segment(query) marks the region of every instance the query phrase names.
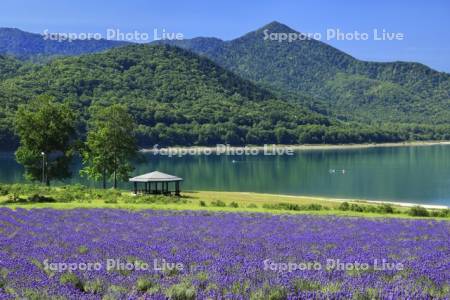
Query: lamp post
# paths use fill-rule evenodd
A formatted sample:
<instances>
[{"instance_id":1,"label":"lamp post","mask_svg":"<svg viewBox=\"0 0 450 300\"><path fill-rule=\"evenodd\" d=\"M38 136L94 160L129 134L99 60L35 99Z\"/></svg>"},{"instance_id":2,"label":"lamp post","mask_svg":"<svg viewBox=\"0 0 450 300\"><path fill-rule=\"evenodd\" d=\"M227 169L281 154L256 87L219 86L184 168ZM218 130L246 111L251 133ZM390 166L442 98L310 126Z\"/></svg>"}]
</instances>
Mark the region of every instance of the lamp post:
<instances>
[{"instance_id":1,"label":"lamp post","mask_svg":"<svg viewBox=\"0 0 450 300\"><path fill-rule=\"evenodd\" d=\"M45 182L45 152L41 152L42 160L42 183L44 186Z\"/></svg>"}]
</instances>

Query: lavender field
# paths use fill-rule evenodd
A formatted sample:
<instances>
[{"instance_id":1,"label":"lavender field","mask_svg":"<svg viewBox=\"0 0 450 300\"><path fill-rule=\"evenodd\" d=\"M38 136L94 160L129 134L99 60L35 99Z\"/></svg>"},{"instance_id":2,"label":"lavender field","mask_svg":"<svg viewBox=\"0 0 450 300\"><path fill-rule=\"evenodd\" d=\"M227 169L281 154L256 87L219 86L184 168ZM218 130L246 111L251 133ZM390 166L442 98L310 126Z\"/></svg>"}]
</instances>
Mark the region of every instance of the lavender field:
<instances>
[{"instance_id":1,"label":"lavender field","mask_svg":"<svg viewBox=\"0 0 450 300\"><path fill-rule=\"evenodd\" d=\"M36 209L29 210L0 208L0 299L28 298L33 299L226 299L448 299L450 279L450 223L446 221L402 219L372 219L324 216L292 216L260 214L148 211L134 212L110 209L68 210Z\"/></svg>"}]
</instances>

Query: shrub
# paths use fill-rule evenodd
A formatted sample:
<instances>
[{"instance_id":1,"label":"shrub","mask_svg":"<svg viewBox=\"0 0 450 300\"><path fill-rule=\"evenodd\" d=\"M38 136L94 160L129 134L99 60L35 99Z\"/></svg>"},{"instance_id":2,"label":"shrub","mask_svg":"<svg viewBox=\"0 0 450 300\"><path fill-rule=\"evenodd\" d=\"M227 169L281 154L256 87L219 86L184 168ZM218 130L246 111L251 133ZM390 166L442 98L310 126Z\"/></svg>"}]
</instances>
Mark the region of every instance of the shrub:
<instances>
[{"instance_id":1,"label":"shrub","mask_svg":"<svg viewBox=\"0 0 450 300\"><path fill-rule=\"evenodd\" d=\"M136 288L138 291L145 292L149 290L155 286L155 283L148 278L146 277L141 277L137 279L136 284Z\"/></svg>"},{"instance_id":2,"label":"shrub","mask_svg":"<svg viewBox=\"0 0 450 300\"><path fill-rule=\"evenodd\" d=\"M362 212L364 211L363 207L362 207L357 204L351 204L349 210L352 211L358 212Z\"/></svg>"},{"instance_id":3,"label":"shrub","mask_svg":"<svg viewBox=\"0 0 450 300\"><path fill-rule=\"evenodd\" d=\"M252 203L248 205L247 208L257 208L259 207L255 204Z\"/></svg>"},{"instance_id":4,"label":"shrub","mask_svg":"<svg viewBox=\"0 0 450 300\"><path fill-rule=\"evenodd\" d=\"M283 300L287 299L287 289L281 286L266 286L261 289L251 293L250 298L250 300Z\"/></svg>"},{"instance_id":5,"label":"shrub","mask_svg":"<svg viewBox=\"0 0 450 300\"><path fill-rule=\"evenodd\" d=\"M198 281L198 285L200 289L206 289L208 283L209 275L205 272L201 272L197 274L196 277Z\"/></svg>"},{"instance_id":6,"label":"shrub","mask_svg":"<svg viewBox=\"0 0 450 300\"><path fill-rule=\"evenodd\" d=\"M323 205L317 204L301 205L289 203L278 203L276 204L265 204L264 203L263 208L268 209L282 210L299 211L303 211L307 210L307 211L311 210L316 211L324 209Z\"/></svg>"},{"instance_id":7,"label":"shrub","mask_svg":"<svg viewBox=\"0 0 450 300\"><path fill-rule=\"evenodd\" d=\"M176 276L180 274L180 270L174 267L175 268L166 268L163 270L163 274L168 277L172 277ZM172 248L172 254L175 254L175 252Z\"/></svg>"},{"instance_id":8,"label":"shrub","mask_svg":"<svg viewBox=\"0 0 450 300\"><path fill-rule=\"evenodd\" d=\"M348 202L344 202L340 204L338 208L340 210L344 211L348 211L350 208L350 206Z\"/></svg>"},{"instance_id":9,"label":"shrub","mask_svg":"<svg viewBox=\"0 0 450 300\"><path fill-rule=\"evenodd\" d=\"M375 213L394 213L394 210L391 205L387 204L377 205L379 206L369 205L361 205L354 203L350 204L347 202L343 202L339 205L338 209L342 211L366 212Z\"/></svg>"},{"instance_id":10,"label":"shrub","mask_svg":"<svg viewBox=\"0 0 450 300\"><path fill-rule=\"evenodd\" d=\"M88 281L86 281L83 286L83 288L84 292L94 294L99 294L103 293L104 289L104 285L102 281L98 278L94 279L96 280Z\"/></svg>"},{"instance_id":11,"label":"shrub","mask_svg":"<svg viewBox=\"0 0 450 300\"><path fill-rule=\"evenodd\" d=\"M389 214L394 213L394 210L392 206L388 204L383 204L379 206L378 207L378 211L382 213L387 213Z\"/></svg>"},{"instance_id":12,"label":"shrub","mask_svg":"<svg viewBox=\"0 0 450 300\"><path fill-rule=\"evenodd\" d=\"M1 185L0 186L0 196L3 196L8 195L9 192L7 188Z\"/></svg>"},{"instance_id":13,"label":"shrub","mask_svg":"<svg viewBox=\"0 0 450 300\"><path fill-rule=\"evenodd\" d=\"M206 207L207 206L205 202L206 201L201 200L200 202L200 206L202 207Z\"/></svg>"},{"instance_id":14,"label":"shrub","mask_svg":"<svg viewBox=\"0 0 450 300\"><path fill-rule=\"evenodd\" d=\"M6 287L7 285L7 278L9 271L9 270L5 268L1 268L0 271L0 289L2 289Z\"/></svg>"},{"instance_id":15,"label":"shrub","mask_svg":"<svg viewBox=\"0 0 450 300\"><path fill-rule=\"evenodd\" d=\"M319 211L323 209L322 205L318 204L310 204L306 206L306 210L308 210Z\"/></svg>"},{"instance_id":16,"label":"shrub","mask_svg":"<svg viewBox=\"0 0 450 300\"><path fill-rule=\"evenodd\" d=\"M442 217L444 218L450 216L450 210L448 209L444 209L440 210L435 210L431 211L430 215L434 217Z\"/></svg>"},{"instance_id":17,"label":"shrub","mask_svg":"<svg viewBox=\"0 0 450 300\"><path fill-rule=\"evenodd\" d=\"M412 206L408 213L411 216L415 216L428 217L430 215L428 211L428 210L423 207L419 206L414 206L413 208Z\"/></svg>"},{"instance_id":18,"label":"shrub","mask_svg":"<svg viewBox=\"0 0 450 300\"><path fill-rule=\"evenodd\" d=\"M286 203L279 203L275 204L263 204L263 208L267 209L284 210L290 210L297 211L301 210L301 208L300 206L296 204Z\"/></svg>"},{"instance_id":19,"label":"shrub","mask_svg":"<svg viewBox=\"0 0 450 300\"><path fill-rule=\"evenodd\" d=\"M63 297L53 296L49 295L47 291L46 290L38 289L25 289L22 294L22 298L21 296L20 299L35 300L60 300L64 299ZM11 291L5 291L10 294L15 294L17 293L13 290L9 290Z\"/></svg>"},{"instance_id":20,"label":"shrub","mask_svg":"<svg viewBox=\"0 0 450 300\"><path fill-rule=\"evenodd\" d=\"M5 201L5 203L23 203L27 202L27 200L18 196L18 194L14 193L15 194L11 194L8 196L8 200Z\"/></svg>"},{"instance_id":21,"label":"shrub","mask_svg":"<svg viewBox=\"0 0 450 300\"><path fill-rule=\"evenodd\" d=\"M217 207L226 207L226 203L220 200L215 200L211 202L211 205Z\"/></svg>"},{"instance_id":22,"label":"shrub","mask_svg":"<svg viewBox=\"0 0 450 300\"><path fill-rule=\"evenodd\" d=\"M125 296L128 290L124 287L116 285L110 285L106 293L102 298L102 300L114 300L127 298Z\"/></svg>"},{"instance_id":23,"label":"shrub","mask_svg":"<svg viewBox=\"0 0 450 300\"><path fill-rule=\"evenodd\" d=\"M228 205L233 208L238 208L239 207L238 203L237 203L233 201L234 202L232 202Z\"/></svg>"},{"instance_id":24,"label":"shrub","mask_svg":"<svg viewBox=\"0 0 450 300\"><path fill-rule=\"evenodd\" d=\"M364 207L365 212L374 213L376 213L380 211L379 209L380 208L372 205L369 205Z\"/></svg>"},{"instance_id":25,"label":"shrub","mask_svg":"<svg viewBox=\"0 0 450 300\"><path fill-rule=\"evenodd\" d=\"M303 279L298 279L293 282L294 289L297 293L301 291L317 291L321 289L321 284L317 282L311 280Z\"/></svg>"},{"instance_id":26,"label":"shrub","mask_svg":"<svg viewBox=\"0 0 450 300\"><path fill-rule=\"evenodd\" d=\"M265 295L263 290L259 290L252 292L250 295L250 300L261 300L265 299Z\"/></svg>"},{"instance_id":27,"label":"shrub","mask_svg":"<svg viewBox=\"0 0 450 300\"><path fill-rule=\"evenodd\" d=\"M353 296L355 300L375 299L381 299L380 294L380 293L377 289L371 288L367 288L367 289L363 291L359 291L355 292L354 296Z\"/></svg>"},{"instance_id":28,"label":"shrub","mask_svg":"<svg viewBox=\"0 0 450 300\"><path fill-rule=\"evenodd\" d=\"M88 247L87 247L83 245L79 247L78 248L78 253L81 254L85 254L89 251Z\"/></svg>"},{"instance_id":29,"label":"shrub","mask_svg":"<svg viewBox=\"0 0 450 300\"><path fill-rule=\"evenodd\" d=\"M191 284L187 282L182 282L184 283L175 284L166 290L166 295L169 299L176 300L192 300L196 299L197 293L195 287Z\"/></svg>"},{"instance_id":30,"label":"shrub","mask_svg":"<svg viewBox=\"0 0 450 300\"><path fill-rule=\"evenodd\" d=\"M106 204L116 204L118 203L117 199L107 199L103 202Z\"/></svg>"},{"instance_id":31,"label":"shrub","mask_svg":"<svg viewBox=\"0 0 450 300\"><path fill-rule=\"evenodd\" d=\"M62 274L59 281L60 281L60 284L68 284L72 285L77 288L81 290L84 290L83 285L80 279L73 273L65 273L63 274Z\"/></svg>"},{"instance_id":32,"label":"shrub","mask_svg":"<svg viewBox=\"0 0 450 300\"><path fill-rule=\"evenodd\" d=\"M440 210L439 218L440 217L449 217L450 215L450 209L442 209L444 210Z\"/></svg>"},{"instance_id":33,"label":"shrub","mask_svg":"<svg viewBox=\"0 0 450 300\"><path fill-rule=\"evenodd\" d=\"M73 194L69 192L66 192L64 193L58 197L59 201L62 202L72 202L76 200L74 195Z\"/></svg>"},{"instance_id":34,"label":"shrub","mask_svg":"<svg viewBox=\"0 0 450 300\"><path fill-rule=\"evenodd\" d=\"M36 203L56 202L56 200L54 198L48 197L42 195L36 194L31 195L33 196L28 197L27 201L29 202Z\"/></svg>"},{"instance_id":35,"label":"shrub","mask_svg":"<svg viewBox=\"0 0 450 300\"><path fill-rule=\"evenodd\" d=\"M430 212L430 216L435 217L439 217L440 214L439 211L436 211L434 210Z\"/></svg>"},{"instance_id":36,"label":"shrub","mask_svg":"<svg viewBox=\"0 0 450 300\"><path fill-rule=\"evenodd\" d=\"M281 286L277 287L272 287L269 292L268 295L268 299L271 300L283 300L287 299L287 292L285 288Z\"/></svg>"}]
</instances>

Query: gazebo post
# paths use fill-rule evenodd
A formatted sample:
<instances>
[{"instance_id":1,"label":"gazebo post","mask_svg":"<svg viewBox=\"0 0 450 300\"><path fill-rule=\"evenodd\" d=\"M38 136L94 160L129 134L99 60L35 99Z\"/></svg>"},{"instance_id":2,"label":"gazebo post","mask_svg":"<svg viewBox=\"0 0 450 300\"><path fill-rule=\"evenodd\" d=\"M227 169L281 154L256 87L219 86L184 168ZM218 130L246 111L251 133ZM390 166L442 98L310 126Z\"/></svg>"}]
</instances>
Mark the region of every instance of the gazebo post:
<instances>
[{"instance_id":1,"label":"gazebo post","mask_svg":"<svg viewBox=\"0 0 450 300\"><path fill-rule=\"evenodd\" d=\"M176 196L180 196L180 192L179 181L176 181L175 184L175 194Z\"/></svg>"},{"instance_id":2,"label":"gazebo post","mask_svg":"<svg viewBox=\"0 0 450 300\"><path fill-rule=\"evenodd\" d=\"M137 182L134 182L134 194L137 195Z\"/></svg>"}]
</instances>

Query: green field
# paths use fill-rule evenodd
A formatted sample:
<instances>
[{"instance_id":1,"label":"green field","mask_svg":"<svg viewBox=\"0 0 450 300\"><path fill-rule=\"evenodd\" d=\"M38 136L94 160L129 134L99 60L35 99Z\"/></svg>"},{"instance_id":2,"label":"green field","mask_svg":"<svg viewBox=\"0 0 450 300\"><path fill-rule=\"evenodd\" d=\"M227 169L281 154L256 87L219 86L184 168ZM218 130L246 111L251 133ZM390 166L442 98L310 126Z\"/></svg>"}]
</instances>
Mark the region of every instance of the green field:
<instances>
[{"instance_id":1,"label":"green field","mask_svg":"<svg viewBox=\"0 0 450 300\"><path fill-rule=\"evenodd\" d=\"M184 192L181 197L154 195L133 195L130 191L109 189L105 190L85 187L80 185L53 187L25 184L15 184L11 185L0 185L0 206L14 208L46 208L63 209L86 208L114 208L132 210L152 209L173 210L199 210L233 212L252 212L282 214L309 214L377 217L411 217L450 218L449 210L437 209L412 208L389 204L378 204L356 200L346 201L326 198L235 192L206 191Z\"/></svg>"}]
</instances>

